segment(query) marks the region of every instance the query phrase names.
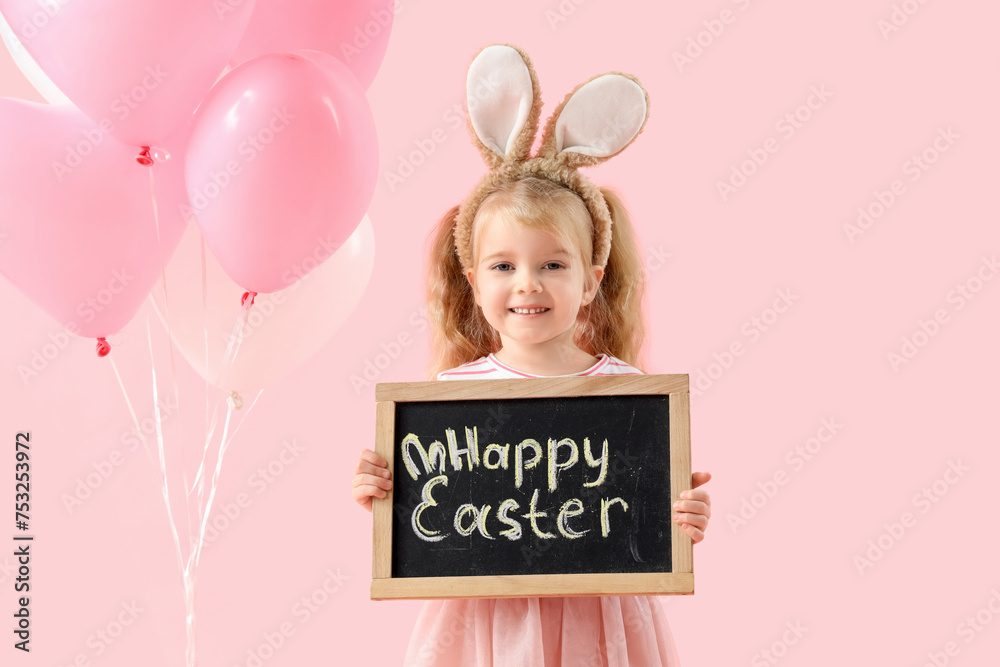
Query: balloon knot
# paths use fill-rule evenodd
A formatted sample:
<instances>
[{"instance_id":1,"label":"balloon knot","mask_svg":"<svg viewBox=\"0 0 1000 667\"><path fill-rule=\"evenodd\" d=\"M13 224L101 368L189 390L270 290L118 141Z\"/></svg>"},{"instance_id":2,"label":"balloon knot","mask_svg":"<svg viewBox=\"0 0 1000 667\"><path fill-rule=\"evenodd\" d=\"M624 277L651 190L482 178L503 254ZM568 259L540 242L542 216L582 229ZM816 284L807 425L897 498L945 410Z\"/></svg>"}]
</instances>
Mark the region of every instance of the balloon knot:
<instances>
[{"instance_id":1,"label":"balloon knot","mask_svg":"<svg viewBox=\"0 0 1000 667\"><path fill-rule=\"evenodd\" d=\"M103 357L109 354L111 350L110 346L104 337L98 337L97 340L96 350L99 357Z\"/></svg>"},{"instance_id":2,"label":"balloon knot","mask_svg":"<svg viewBox=\"0 0 1000 667\"><path fill-rule=\"evenodd\" d=\"M149 146L142 146L140 151L136 158L137 163L143 166L152 166L154 162Z\"/></svg>"},{"instance_id":3,"label":"balloon knot","mask_svg":"<svg viewBox=\"0 0 1000 667\"><path fill-rule=\"evenodd\" d=\"M241 301L241 306L248 307L246 302L249 296L251 306L253 305L255 297L257 294L257 292L248 291L243 294Z\"/></svg>"},{"instance_id":4,"label":"balloon knot","mask_svg":"<svg viewBox=\"0 0 1000 667\"><path fill-rule=\"evenodd\" d=\"M244 403L242 396L238 392L231 390L227 399L228 404L230 408L235 410L239 410L243 407Z\"/></svg>"},{"instance_id":5,"label":"balloon knot","mask_svg":"<svg viewBox=\"0 0 1000 667\"><path fill-rule=\"evenodd\" d=\"M151 152L153 159L157 162L164 162L168 161L171 157L170 153L166 149L155 147L151 147Z\"/></svg>"}]
</instances>

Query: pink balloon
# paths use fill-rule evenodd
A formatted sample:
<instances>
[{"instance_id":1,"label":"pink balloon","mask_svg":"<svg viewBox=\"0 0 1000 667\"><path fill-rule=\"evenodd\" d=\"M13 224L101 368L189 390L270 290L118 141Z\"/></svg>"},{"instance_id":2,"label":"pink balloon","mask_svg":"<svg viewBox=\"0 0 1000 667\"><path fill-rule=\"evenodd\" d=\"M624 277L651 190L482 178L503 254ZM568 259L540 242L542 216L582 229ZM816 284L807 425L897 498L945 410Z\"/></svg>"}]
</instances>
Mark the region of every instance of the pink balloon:
<instances>
[{"instance_id":1,"label":"pink balloon","mask_svg":"<svg viewBox=\"0 0 1000 667\"><path fill-rule=\"evenodd\" d=\"M348 68L330 55L314 51L268 54L244 63L222 78L199 107L187 152L186 180L191 210L210 249L232 279L247 290L262 293L281 290L318 266L317 257L330 255L349 236L365 213L375 188L378 153L374 122L364 92Z\"/></svg>"},{"instance_id":2,"label":"pink balloon","mask_svg":"<svg viewBox=\"0 0 1000 667\"><path fill-rule=\"evenodd\" d=\"M134 150L102 133L90 119L71 105L54 106L0 97L0 273L71 332L86 337L106 337L118 331L134 316L179 240L184 227L183 217L174 210L159 210L159 240L151 195L150 168L137 165ZM166 201L176 201L184 196L182 163L178 160L152 166L157 193Z\"/></svg>"},{"instance_id":3,"label":"pink balloon","mask_svg":"<svg viewBox=\"0 0 1000 667\"><path fill-rule=\"evenodd\" d=\"M366 215L360 225L342 246L318 268L284 290L256 297L248 314L245 328L235 328L235 334L242 337L235 358L227 370L223 362L236 322L242 323L240 297L243 290L229 278L210 252L206 253L207 308L202 291L201 253L202 239L197 226L190 225L166 268L165 283L158 283L150 293L157 313L185 358L205 380L220 388L242 392L256 391L296 368L326 345L349 317L362 298L374 266L374 232Z\"/></svg>"},{"instance_id":4,"label":"pink balloon","mask_svg":"<svg viewBox=\"0 0 1000 667\"><path fill-rule=\"evenodd\" d=\"M252 13L254 0L64 0L45 2L34 0L0 0L0 10L20 41L53 83L97 124L120 141L135 146L162 144L181 119L192 113L225 66L242 37Z\"/></svg>"},{"instance_id":5,"label":"pink balloon","mask_svg":"<svg viewBox=\"0 0 1000 667\"><path fill-rule=\"evenodd\" d=\"M393 21L392 4L382 0L257 0L250 23L231 61L234 66L259 55L271 52L307 49L322 51L335 56L349 67L363 87L367 90L377 73L385 54Z\"/></svg>"}]
</instances>

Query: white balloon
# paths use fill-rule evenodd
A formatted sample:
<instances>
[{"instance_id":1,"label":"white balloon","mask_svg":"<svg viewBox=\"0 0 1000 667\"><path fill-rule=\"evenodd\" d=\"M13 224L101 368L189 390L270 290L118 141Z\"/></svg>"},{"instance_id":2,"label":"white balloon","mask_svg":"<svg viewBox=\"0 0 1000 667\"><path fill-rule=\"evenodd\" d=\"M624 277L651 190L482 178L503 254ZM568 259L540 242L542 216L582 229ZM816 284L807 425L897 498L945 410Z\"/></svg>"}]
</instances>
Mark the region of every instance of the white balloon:
<instances>
[{"instance_id":1,"label":"white balloon","mask_svg":"<svg viewBox=\"0 0 1000 667\"><path fill-rule=\"evenodd\" d=\"M349 317L361 299L370 278L374 264L374 232L367 214L348 240L321 264L284 290L256 296L244 328L235 327L235 335L242 334L235 360L227 374L222 364L236 323L241 319L241 298L245 290L232 281L205 245L207 298L207 311L203 302L201 261L202 239L197 225L191 223L166 268L166 301L162 277L151 293L155 310L184 356L196 371L211 384L227 390L243 393L259 389L303 363L326 344ZM208 363L204 362L207 329Z\"/></svg>"}]
</instances>

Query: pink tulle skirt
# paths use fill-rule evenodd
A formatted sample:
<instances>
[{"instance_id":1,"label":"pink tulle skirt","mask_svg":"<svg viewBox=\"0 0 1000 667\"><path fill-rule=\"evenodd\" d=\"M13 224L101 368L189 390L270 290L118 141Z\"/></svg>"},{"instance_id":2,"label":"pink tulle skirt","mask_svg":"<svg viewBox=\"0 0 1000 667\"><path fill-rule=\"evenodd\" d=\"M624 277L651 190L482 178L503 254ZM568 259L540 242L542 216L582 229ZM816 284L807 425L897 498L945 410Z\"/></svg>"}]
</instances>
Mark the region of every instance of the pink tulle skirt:
<instances>
[{"instance_id":1,"label":"pink tulle skirt","mask_svg":"<svg viewBox=\"0 0 1000 667\"><path fill-rule=\"evenodd\" d=\"M638 596L606 597L465 599L431 600L424 605L416 622L406 654L404 667L679 667L679 660L665 614L657 597Z\"/></svg>"}]
</instances>

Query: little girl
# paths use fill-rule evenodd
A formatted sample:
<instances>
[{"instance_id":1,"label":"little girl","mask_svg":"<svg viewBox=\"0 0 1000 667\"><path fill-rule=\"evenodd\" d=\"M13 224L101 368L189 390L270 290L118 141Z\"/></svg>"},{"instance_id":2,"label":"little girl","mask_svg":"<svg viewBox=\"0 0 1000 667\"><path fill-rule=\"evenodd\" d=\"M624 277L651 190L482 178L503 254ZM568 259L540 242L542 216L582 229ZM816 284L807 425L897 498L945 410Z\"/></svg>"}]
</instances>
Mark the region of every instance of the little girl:
<instances>
[{"instance_id":1,"label":"little girl","mask_svg":"<svg viewBox=\"0 0 1000 667\"><path fill-rule=\"evenodd\" d=\"M473 137L491 170L466 200L447 213L435 230L428 286L428 297L436 356L432 375L447 380L642 373L635 365L643 340L641 263L627 212L615 192L594 186L576 169L615 156L640 133L648 113L648 96L634 78L617 72L593 78L569 94L546 125L538 155L529 157L541 106L537 80L527 54L511 45L492 45L479 53L469 70L469 125ZM405 658L406 666L481 667L631 667L680 665L668 624L657 597L640 596L429 600L420 613ZM371 512L373 498L385 498L392 487L387 461L368 448L361 453L353 483L353 498ZM703 539L710 515L710 497L700 486L710 479L709 473L693 473L691 489L675 505L674 519L696 543Z\"/></svg>"}]
</instances>

